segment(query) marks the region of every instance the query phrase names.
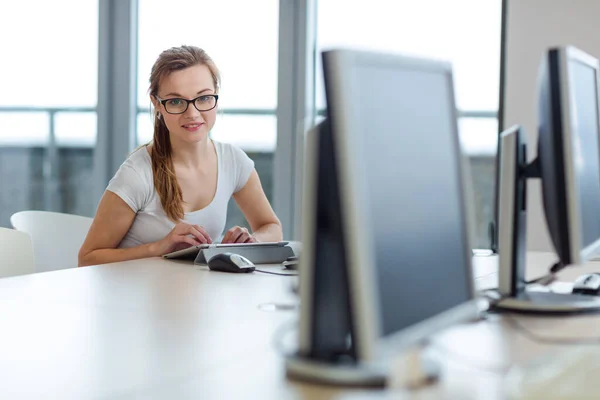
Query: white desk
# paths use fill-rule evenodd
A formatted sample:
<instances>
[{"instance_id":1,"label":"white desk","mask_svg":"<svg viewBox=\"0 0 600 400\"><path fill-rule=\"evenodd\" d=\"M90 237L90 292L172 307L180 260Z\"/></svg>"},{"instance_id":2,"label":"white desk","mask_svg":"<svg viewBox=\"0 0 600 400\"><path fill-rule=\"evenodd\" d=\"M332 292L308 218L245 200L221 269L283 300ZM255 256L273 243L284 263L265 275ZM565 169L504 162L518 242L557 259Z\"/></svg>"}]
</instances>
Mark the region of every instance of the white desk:
<instances>
[{"instance_id":1,"label":"white desk","mask_svg":"<svg viewBox=\"0 0 600 400\"><path fill-rule=\"evenodd\" d=\"M231 274L211 272L201 267L157 258L10 278L0 280L0 399L231 399L362 398L501 399L502 376L469 366L463 362L501 365L528 360L555 348L533 343L497 318L447 330L434 339L447 353L442 381L437 385L412 394L393 389L388 391L344 390L294 382L285 379L283 360L273 344L275 332L297 317L296 311L263 311L260 305L274 303L293 305L296 300L290 289L294 278L260 274ZM592 335L600 330L600 316L553 318L518 317L519 321L533 331L547 336ZM476 257L478 281L480 285L495 285L495 257ZM554 259L550 254L529 254L530 277L542 274ZM575 277L586 270L600 270L599 264L564 272L565 276Z\"/></svg>"}]
</instances>

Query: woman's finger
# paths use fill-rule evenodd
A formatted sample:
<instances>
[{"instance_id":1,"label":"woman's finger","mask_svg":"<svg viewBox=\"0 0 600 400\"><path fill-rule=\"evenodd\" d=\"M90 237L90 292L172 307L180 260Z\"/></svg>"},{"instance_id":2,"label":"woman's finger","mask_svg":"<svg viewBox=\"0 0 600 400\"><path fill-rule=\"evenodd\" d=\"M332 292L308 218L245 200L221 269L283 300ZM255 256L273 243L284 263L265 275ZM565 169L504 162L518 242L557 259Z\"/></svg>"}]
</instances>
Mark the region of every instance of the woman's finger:
<instances>
[{"instance_id":1,"label":"woman's finger","mask_svg":"<svg viewBox=\"0 0 600 400\"><path fill-rule=\"evenodd\" d=\"M229 241L229 240L231 229L227 231L223 237L221 241L223 243L228 243Z\"/></svg>"},{"instance_id":2,"label":"woman's finger","mask_svg":"<svg viewBox=\"0 0 600 400\"><path fill-rule=\"evenodd\" d=\"M242 230L243 229L238 227L231 235L231 239L230 242L233 243L240 243L240 238L246 233Z\"/></svg>"},{"instance_id":3,"label":"woman's finger","mask_svg":"<svg viewBox=\"0 0 600 400\"><path fill-rule=\"evenodd\" d=\"M198 225L194 225L192 226L196 229L206 238L207 242L207 243L211 244L212 242L212 240L210 236L206 230L202 227Z\"/></svg>"},{"instance_id":4,"label":"woman's finger","mask_svg":"<svg viewBox=\"0 0 600 400\"><path fill-rule=\"evenodd\" d=\"M194 236L200 243L209 243L210 237L206 234L199 230L194 227L196 226L190 226L189 233L190 234Z\"/></svg>"},{"instance_id":5,"label":"woman's finger","mask_svg":"<svg viewBox=\"0 0 600 400\"><path fill-rule=\"evenodd\" d=\"M250 234L249 236L248 232L242 232L238 238L237 238L235 243L246 243L250 238Z\"/></svg>"},{"instance_id":6,"label":"woman's finger","mask_svg":"<svg viewBox=\"0 0 600 400\"><path fill-rule=\"evenodd\" d=\"M181 236L177 236L177 240L179 243L183 242L193 246L201 244L195 239L187 235L179 235Z\"/></svg>"},{"instance_id":7,"label":"woman's finger","mask_svg":"<svg viewBox=\"0 0 600 400\"><path fill-rule=\"evenodd\" d=\"M174 247L171 252L173 252L189 248L193 246L188 243L184 242L178 242Z\"/></svg>"},{"instance_id":8,"label":"woman's finger","mask_svg":"<svg viewBox=\"0 0 600 400\"><path fill-rule=\"evenodd\" d=\"M236 226L229 229L224 236L222 240L223 243L234 243L235 238L240 235L239 234L241 230L240 226Z\"/></svg>"}]
</instances>

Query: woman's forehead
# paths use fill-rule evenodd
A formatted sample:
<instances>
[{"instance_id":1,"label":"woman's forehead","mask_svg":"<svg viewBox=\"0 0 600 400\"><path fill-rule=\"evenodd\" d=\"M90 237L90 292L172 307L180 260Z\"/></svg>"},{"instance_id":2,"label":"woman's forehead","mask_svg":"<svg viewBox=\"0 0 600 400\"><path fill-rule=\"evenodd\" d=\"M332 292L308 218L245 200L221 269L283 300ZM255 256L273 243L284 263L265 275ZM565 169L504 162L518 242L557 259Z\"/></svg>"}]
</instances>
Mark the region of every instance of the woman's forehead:
<instances>
[{"instance_id":1,"label":"woman's forehead","mask_svg":"<svg viewBox=\"0 0 600 400\"><path fill-rule=\"evenodd\" d=\"M178 94L184 96L195 96L197 93L206 89L210 89L214 91L214 84L212 75L207 65L197 65L180 70L175 71L162 77L159 83L159 93L164 96L170 94Z\"/></svg>"}]
</instances>

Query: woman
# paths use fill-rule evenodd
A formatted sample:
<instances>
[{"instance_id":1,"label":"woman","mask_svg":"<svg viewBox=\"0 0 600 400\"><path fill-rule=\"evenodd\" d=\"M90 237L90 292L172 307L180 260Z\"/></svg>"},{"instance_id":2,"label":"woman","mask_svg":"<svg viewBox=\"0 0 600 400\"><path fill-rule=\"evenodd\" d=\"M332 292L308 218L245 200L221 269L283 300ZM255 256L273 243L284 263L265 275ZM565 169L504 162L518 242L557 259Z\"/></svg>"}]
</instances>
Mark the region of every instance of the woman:
<instances>
[{"instance_id":1,"label":"woman","mask_svg":"<svg viewBox=\"0 0 600 400\"><path fill-rule=\"evenodd\" d=\"M134 151L121 166L110 182L99 204L95 218L79 253L79 266L107 263L162 255L188 246L212 242L220 237L225 227L228 201L233 197L244 214L252 229L252 234L245 228L236 226L228 230L223 237L222 243L241 243L282 240L282 228L264 193L252 160L240 149L232 145L214 141L209 138L209 133L215 123L220 79L216 65L203 50L192 46L184 46L169 49L160 54L152 69L150 79L150 96L154 109L154 136L152 142Z\"/></svg>"}]
</instances>

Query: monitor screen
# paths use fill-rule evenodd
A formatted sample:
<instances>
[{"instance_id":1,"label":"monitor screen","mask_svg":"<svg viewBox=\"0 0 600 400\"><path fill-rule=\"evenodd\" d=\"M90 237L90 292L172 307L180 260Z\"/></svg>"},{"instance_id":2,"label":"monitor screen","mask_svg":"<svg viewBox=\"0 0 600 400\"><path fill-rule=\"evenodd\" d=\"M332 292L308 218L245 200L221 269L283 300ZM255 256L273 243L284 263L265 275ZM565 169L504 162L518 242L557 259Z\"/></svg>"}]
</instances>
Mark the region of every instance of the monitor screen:
<instances>
[{"instance_id":1,"label":"monitor screen","mask_svg":"<svg viewBox=\"0 0 600 400\"><path fill-rule=\"evenodd\" d=\"M573 133L572 138L575 175L579 193L579 205L581 216L581 246L585 248L600 239L600 175L598 111L598 98L596 76L596 70L590 66L575 59L570 59L569 64L570 80L572 89L570 102L572 109L573 120L572 125Z\"/></svg>"},{"instance_id":2,"label":"monitor screen","mask_svg":"<svg viewBox=\"0 0 600 400\"><path fill-rule=\"evenodd\" d=\"M371 239L381 308L381 331L384 336L401 330L471 300L470 250L464 251L468 246L466 233L454 97L450 70L433 70L357 62L350 69L351 106L348 121L359 134L356 140L357 158L353 162L359 163L365 174L366 185L365 201L368 225L365 230Z\"/></svg>"}]
</instances>

